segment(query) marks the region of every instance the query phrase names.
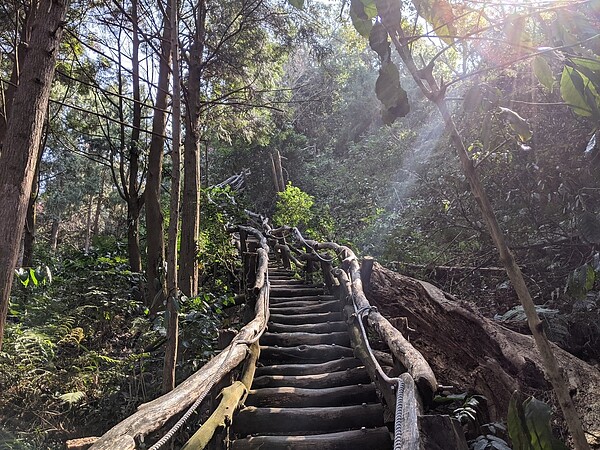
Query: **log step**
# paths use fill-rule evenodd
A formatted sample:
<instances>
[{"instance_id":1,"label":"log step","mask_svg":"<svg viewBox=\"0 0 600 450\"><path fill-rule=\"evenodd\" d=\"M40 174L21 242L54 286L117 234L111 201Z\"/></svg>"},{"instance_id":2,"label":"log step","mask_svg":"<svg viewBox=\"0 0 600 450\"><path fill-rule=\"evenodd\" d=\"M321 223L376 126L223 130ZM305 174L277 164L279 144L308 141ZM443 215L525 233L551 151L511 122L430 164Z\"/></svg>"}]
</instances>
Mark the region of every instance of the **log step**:
<instances>
[{"instance_id":1,"label":"log step","mask_svg":"<svg viewBox=\"0 0 600 450\"><path fill-rule=\"evenodd\" d=\"M347 347L324 344L316 345L303 345L291 347L260 346L261 356L260 361L271 361L296 363L305 362L324 362L329 361L343 357L354 357L353 350Z\"/></svg>"},{"instance_id":2,"label":"log step","mask_svg":"<svg viewBox=\"0 0 600 450\"><path fill-rule=\"evenodd\" d=\"M239 412L236 419L233 423L233 432L245 436L251 434L286 435L301 435L307 433L316 433L333 432L364 427L368 428L379 427L383 425L383 408L381 404L362 404L360 405L334 407L280 408L246 407Z\"/></svg>"},{"instance_id":3,"label":"log step","mask_svg":"<svg viewBox=\"0 0 600 450\"><path fill-rule=\"evenodd\" d=\"M278 297L270 296L270 301L271 305L273 305L285 303L285 304L289 303L302 301L303 302L312 302L333 301L337 301L336 297L331 295L320 295L316 296L309 296L287 297Z\"/></svg>"},{"instance_id":4,"label":"log step","mask_svg":"<svg viewBox=\"0 0 600 450\"><path fill-rule=\"evenodd\" d=\"M341 321L329 321L324 323L300 324L283 324L271 322L268 323L268 330L272 332L306 332L323 333L339 331L347 332L347 326L345 322Z\"/></svg>"},{"instance_id":5,"label":"log step","mask_svg":"<svg viewBox=\"0 0 600 450\"><path fill-rule=\"evenodd\" d=\"M319 374L329 372L334 372L362 366L362 362L356 358L343 358L322 363L294 364L281 364L256 367L255 376L270 375L304 375Z\"/></svg>"},{"instance_id":6,"label":"log step","mask_svg":"<svg viewBox=\"0 0 600 450\"><path fill-rule=\"evenodd\" d=\"M389 430L385 427L378 428L347 431L332 433L301 436L258 436L232 441L231 450L336 450L350 450L365 449L374 450L391 449L392 445Z\"/></svg>"},{"instance_id":7,"label":"log step","mask_svg":"<svg viewBox=\"0 0 600 450\"><path fill-rule=\"evenodd\" d=\"M287 288L278 287L272 286L271 288L270 295L273 297L288 297L311 296L316 296L324 294L324 289L322 288L291 287Z\"/></svg>"},{"instance_id":8,"label":"log step","mask_svg":"<svg viewBox=\"0 0 600 450\"><path fill-rule=\"evenodd\" d=\"M342 317L341 312L325 312L321 313L309 313L301 315L287 315L274 313L270 315L270 320L276 323L290 325L308 324L315 323L321 323L333 321L341 321Z\"/></svg>"},{"instance_id":9,"label":"log step","mask_svg":"<svg viewBox=\"0 0 600 450\"><path fill-rule=\"evenodd\" d=\"M267 375L256 377L252 385L252 389L283 387L292 387L318 389L352 385L355 384L367 384L372 383L364 366L337 372L309 375L287 376L289 375Z\"/></svg>"},{"instance_id":10,"label":"log step","mask_svg":"<svg viewBox=\"0 0 600 450\"><path fill-rule=\"evenodd\" d=\"M302 332L298 333L276 333L266 332L261 338L261 344L271 346L290 347L302 345L333 344L350 347L350 339L347 332L315 333L306 333Z\"/></svg>"},{"instance_id":11,"label":"log step","mask_svg":"<svg viewBox=\"0 0 600 450\"><path fill-rule=\"evenodd\" d=\"M342 406L353 405L364 403L373 403L378 401L375 386L372 382L367 384L362 384L315 389L317 388L303 388L286 386L282 387L263 388L250 390L249 394L244 405L248 406L291 407L309 407Z\"/></svg>"},{"instance_id":12,"label":"log step","mask_svg":"<svg viewBox=\"0 0 600 450\"><path fill-rule=\"evenodd\" d=\"M309 313L330 312L338 312L341 310L339 301L331 301L318 303L312 305L291 307L285 304L276 304L271 307L271 312L276 314L293 315L305 314Z\"/></svg>"}]
</instances>

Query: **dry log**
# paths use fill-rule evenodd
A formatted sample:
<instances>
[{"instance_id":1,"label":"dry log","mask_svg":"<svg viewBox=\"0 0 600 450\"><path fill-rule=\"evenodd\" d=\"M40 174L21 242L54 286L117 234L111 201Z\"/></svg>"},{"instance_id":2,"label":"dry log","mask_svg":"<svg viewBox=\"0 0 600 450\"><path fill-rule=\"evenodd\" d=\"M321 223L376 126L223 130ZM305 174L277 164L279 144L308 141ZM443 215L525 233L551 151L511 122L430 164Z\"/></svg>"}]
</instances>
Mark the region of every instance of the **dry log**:
<instances>
[{"instance_id":1,"label":"dry log","mask_svg":"<svg viewBox=\"0 0 600 450\"><path fill-rule=\"evenodd\" d=\"M340 320L338 321L332 321L320 323L296 324L282 324L271 322L269 322L268 329L273 332L312 332L316 333L340 331L345 331L347 327L345 322Z\"/></svg>"},{"instance_id":2,"label":"dry log","mask_svg":"<svg viewBox=\"0 0 600 450\"><path fill-rule=\"evenodd\" d=\"M210 441L217 430L225 427L232 423L233 415L238 406L243 403L251 386L254 374L256 362L258 359L260 351L259 345L256 343L250 346L249 355L246 362L242 380L235 382L221 391L221 401L211 415L194 434L182 448L181 450L204 449Z\"/></svg>"},{"instance_id":3,"label":"dry log","mask_svg":"<svg viewBox=\"0 0 600 450\"><path fill-rule=\"evenodd\" d=\"M343 358L322 363L270 365L270 366L259 367L255 370L257 375L301 375L318 374L322 373L340 371L361 366L363 364L357 359L352 357L350 358Z\"/></svg>"},{"instance_id":4,"label":"dry log","mask_svg":"<svg viewBox=\"0 0 600 450\"><path fill-rule=\"evenodd\" d=\"M248 351L248 342L258 337L260 333L264 328L268 319L267 291L266 288L261 291L255 307L255 318L240 330L239 334L230 345L195 373L170 392L148 403L141 405L135 413L116 425L101 437L91 448L95 450L134 450L136 446L136 441L159 429L172 417L182 412L193 404L195 400L208 392L215 378L231 371L243 361Z\"/></svg>"},{"instance_id":5,"label":"dry log","mask_svg":"<svg viewBox=\"0 0 600 450\"><path fill-rule=\"evenodd\" d=\"M265 284L265 278L267 274L268 268L268 252L262 248L258 248L257 251L258 257L258 261L253 289L254 293L258 294Z\"/></svg>"},{"instance_id":6,"label":"dry log","mask_svg":"<svg viewBox=\"0 0 600 450\"><path fill-rule=\"evenodd\" d=\"M337 450L360 449L382 449L391 448L391 441L390 434L385 426L380 428L348 431L318 435L298 436L260 436L237 440L232 443L232 450L258 450L262 449L277 450L288 450L292 448L295 450Z\"/></svg>"},{"instance_id":7,"label":"dry log","mask_svg":"<svg viewBox=\"0 0 600 450\"><path fill-rule=\"evenodd\" d=\"M439 289L429 284L392 272L375 263L372 274L369 299L386 318L407 317L411 327L415 329L411 334L411 342L423 355L440 378L441 383L486 396L492 420L503 420L506 416L510 397L515 389L552 399L549 383L545 379L542 364L531 337L514 332L484 317L470 303L452 300ZM600 446L600 373L598 369L554 346L557 358L569 380L570 390L591 444Z\"/></svg>"},{"instance_id":8,"label":"dry log","mask_svg":"<svg viewBox=\"0 0 600 450\"><path fill-rule=\"evenodd\" d=\"M418 400L414 381L409 373L404 373L399 376L403 386L402 392L397 392L397 396L402 395L401 401L402 405L402 415L400 419L402 424L401 429L400 436L395 436L395 440L401 441L401 450L417 450L421 449L420 438L418 427L418 420L417 416L421 409ZM428 447L423 447L427 449Z\"/></svg>"},{"instance_id":9,"label":"dry log","mask_svg":"<svg viewBox=\"0 0 600 450\"><path fill-rule=\"evenodd\" d=\"M316 374L312 375L266 375L257 377L254 381L253 388L259 389L260 388L288 387L309 388L316 389L350 385L355 384L368 384L372 382L367 372L364 367L357 367L338 372Z\"/></svg>"},{"instance_id":10,"label":"dry log","mask_svg":"<svg viewBox=\"0 0 600 450\"><path fill-rule=\"evenodd\" d=\"M97 437L87 437L83 438L79 438L75 439L67 440L65 444L66 446L66 450L86 450L100 438Z\"/></svg>"},{"instance_id":11,"label":"dry log","mask_svg":"<svg viewBox=\"0 0 600 450\"><path fill-rule=\"evenodd\" d=\"M315 432L331 432L364 427L369 428L383 426L383 407L379 404L364 404L351 406L312 408L264 408L248 407L240 411L233 425L233 431L237 434L245 435L252 434L277 434L298 435L308 431Z\"/></svg>"},{"instance_id":12,"label":"dry log","mask_svg":"<svg viewBox=\"0 0 600 450\"><path fill-rule=\"evenodd\" d=\"M373 403L377 402L377 396L374 383L324 388L319 389L313 388L281 387L255 389L251 390L246 401L246 406L297 407L312 407L335 406L343 406L362 403Z\"/></svg>"}]
</instances>

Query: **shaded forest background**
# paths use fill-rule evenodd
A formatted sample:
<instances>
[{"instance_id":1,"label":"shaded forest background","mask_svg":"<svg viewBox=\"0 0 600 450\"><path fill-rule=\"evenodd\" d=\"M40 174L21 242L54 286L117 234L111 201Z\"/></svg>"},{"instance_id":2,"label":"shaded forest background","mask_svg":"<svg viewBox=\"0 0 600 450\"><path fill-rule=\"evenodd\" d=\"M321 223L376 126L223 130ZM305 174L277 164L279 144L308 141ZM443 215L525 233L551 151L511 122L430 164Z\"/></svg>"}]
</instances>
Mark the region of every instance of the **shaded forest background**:
<instances>
[{"instance_id":1,"label":"shaded forest background","mask_svg":"<svg viewBox=\"0 0 600 450\"><path fill-rule=\"evenodd\" d=\"M456 296L472 302L485 314L518 331L528 333L524 314L498 259L436 108L422 94L402 64L398 75L410 101L410 114L394 121L381 112L381 97L375 90L381 64L377 55L356 31L356 13L348 5L251 0L228 2L180 2L180 36L184 112L182 233L179 248L194 280L180 282L183 293L179 306L181 348L178 355L177 381L184 379L214 354L219 329L238 327L236 252L226 228L242 219L244 207L275 218L276 223L296 225L313 238L344 243L392 268L430 281ZM163 236L168 228L173 120L168 114L172 99L160 95L161 62L168 60L168 4L132 0L120 2L74 2L70 5L44 127L42 146L0 356L0 441L8 448L53 448L71 436L98 435L160 392L166 328L163 306L166 277L164 248L153 261L150 246L159 219ZM600 159L596 137L600 106L599 13L598 2L555 3L537 19L527 8L489 4L477 20L498 24L484 40L458 40L438 58L433 72L438 79L457 80L445 93L456 122L491 199L499 221L524 272L550 338L565 349L597 367L600 356L600 256L596 248L600 241ZM0 6L0 75L2 91L0 133L5 125L11 91L18 83L18 56L25 51L37 2L11 2ZM428 36L411 42L413 53L428 61L445 45L444 39ZM403 25L414 35L426 35L433 26L408 15ZM579 91L565 82L565 67L579 67L583 88ZM245 170L245 188L241 192L219 183ZM281 156L285 190L274 181L272 161ZM467 21L443 33L464 33L483 25ZM195 211L185 212L190 199L197 198L200 222L193 226ZM185 233L191 234L192 260L184 258ZM484 8L476 2L459 2L464 11ZM555 46L554 54L536 55L540 47ZM160 111L165 113L162 130L155 127ZM155 192L154 217L147 205Z\"/></svg>"}]
</instances>

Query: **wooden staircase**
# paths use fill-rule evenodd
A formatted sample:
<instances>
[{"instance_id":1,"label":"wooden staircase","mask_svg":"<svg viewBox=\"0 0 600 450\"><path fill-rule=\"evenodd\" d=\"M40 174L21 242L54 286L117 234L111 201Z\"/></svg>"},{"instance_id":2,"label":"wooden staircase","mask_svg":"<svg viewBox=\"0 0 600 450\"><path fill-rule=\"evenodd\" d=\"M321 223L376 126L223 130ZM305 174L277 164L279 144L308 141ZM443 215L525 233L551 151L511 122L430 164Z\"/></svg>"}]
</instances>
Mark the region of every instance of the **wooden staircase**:
<instances>
[{"instance_id":1,"label":"wooden staircase","mask_svg":"<svg viewBox=\"0 0 600 450\"><path fill-rule=\"evenodd\" d=\"M292 272L269 266L270 294L270 319L267 330L260 339L261 351L252 388L243 407L233 419L231 450L261 449L266 450L342 450L351 449L386 450L392 448L392 440L388 428L384 426L383 409L374 386L361 362L354 357L339 301L331 295L326 295L322 286L313 285L294 279Z\"/></svg>"}]
</instances>

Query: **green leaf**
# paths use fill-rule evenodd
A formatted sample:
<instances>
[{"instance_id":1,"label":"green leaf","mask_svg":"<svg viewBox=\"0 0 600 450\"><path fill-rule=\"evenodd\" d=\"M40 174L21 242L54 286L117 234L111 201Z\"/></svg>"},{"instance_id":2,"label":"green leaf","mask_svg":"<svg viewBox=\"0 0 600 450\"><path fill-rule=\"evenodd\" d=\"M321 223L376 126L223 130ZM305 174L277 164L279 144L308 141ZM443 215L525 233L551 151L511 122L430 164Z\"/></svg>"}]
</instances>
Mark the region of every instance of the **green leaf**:
<instances>
[{"instance_id":1,"label":"green leaf","mask_svg":"<svg viewBox=\"0 0 600 450\"><path fill-rule=\"evenodd\" d=\"M388 125L394 122L396 118L406 116L410 109L406 91L401 87L399 77L399 72L396 66L392 62L388 62L381 67L375 88L377 97L385 107L382 111L382 120Z\"/></svg>"},{"instance_id":2,"label":"green leaf","mask_svg":"<svg viewBox=\"0 0 600 450\"><path fill-rule=\"evenodd\" d=\"M594 214L587 211L582 213L578 220L578 228L581 235L586 241L592 244L600 244L600 218Z\"/></svg>"},{"instance_id":3,"label":"green leaf","mask_svg":"<svg viewBox=\"0 0 600 450\"><path fill-rule=\"evenodd\" d=\"M516 390L511 397L509 404L507 423L508 432L513 446L513 450L531 450L531 447L529 443L529 437L520 393Z\"/></svg>"},{"instance_id":4,"label":"green leaf","mask_svg":"<svg viewBox=\"0 0 600 450\"><path fill-rule=\"evenodd\" d=\"M454 42L454 38L449 36L455 36L457 32L454 22L455 18L451 4L446 0L411 0L420 16L424 18L426 21L434 27L437 36L446 36L441 38L446 44L450 45Z\"/></svg>"},{"instance_id":5,"label":"green leaf","mask_svg":"<svg viewBox=\"0 0 600 450\"><path fill-rule=\"evenodd\" d=\"M32 282L35 285L33 286L38 286L39 282L36 276L35 270L32 268L30 268L29 271L29 277Z\"/></svg>"},{"instance_id":6,"label":"green leaf","mask_svg":"<svg viewBox=\"0 0 600 450\"><path fill-rule=\"evenodd\" d=\"M377 16L377 8L375 4L374 0L361 0L362 3L364 8L364 11L368 19L372 19Z\"/></svg>"},{"instance_id":7,"label":"green leaf","mask_svg":"<svg viewBox=\"0 0 600 450\"><path fill-rule=\"evenodd\" d=\"M289 4L298 9L302 10L304 7L304 0L288 0Z\"/></svg>"},{"instance_id":8,"label":"green leaf","mask_svg":"<svg viewBox=\"0 0 600 450\"><path fill-rule=\"evenodd\" d=\"M379 56L382 62L389 61L391 54L391 49L390 44L388 40L388 34L385 28L382 23L378 22L372 27L369 36L369 44L372 50L376 52Z\"/></svg>"},{"instance_id":9,"label":"green leaf","mask_svg":"<svg viewBox=\"0 0 600 450\"><path fill-rule=\"evenodd\" d=\"M597 110L597 103L600 98L594 86L586 76L577 70L569 66L565 66L561 77L560 88L562 98L568 104L572 106L575 113L582 116L592 116Z\"/></svg>"},{"instance_id":10,"label":"green leaf","mask_svg":"<svg viewBox=\"0 0 600 450\"><path fill-rule=\"evenodd\" d=\"M511 128L518 134L521 141L526 142L531 139L532 133L528 122L517 113L507 108L501 107L499 108L505 115L508 121Z\"/></svg>"},{"instance_id":11,"label":"green leaf","mask_svg":"<svg viewBox=\"0 0 600 450\"><path fill-rule=\"evenodd\" d=\"M553 436L551 426L551 410L550 406L543 402L532 397L523 402L525 420L529 431L531 448L534 450L560 450L567 448Z\"/></svg>"},{"instance_id":12,"label":"green leaf","mask_svg":"<svg viewBox=\"0 0 600 450\"><path fill-rule=\"evenodd\" d=\"M77 403L82 400L85 396L85 393L81 391L77 391L75 392L71 392L60 395L58 398L66 403L73 404Z\"/></svg>"},{"instance_id":13,"label":"green leaf","mask_svg":"<svg viewBox=\"0 0 600 450\"><path fill-rule=\"evenodd\" d=\"M534 58L533 63L533 70L535 75L539 82L551 92L553 91L554 79L551 67L550 66L544 57L538 55Z\"/></svg>"},{"instance_id":14,"label":"green leaf","mask_svg":"<svg viewBox=\"0 0 600 450\"><path fill-rule=\"evenodd\" d=\"M368 17L367 13L366 13L364 4L359 0L351 0L350 16L353 25L359 34L364 37L368 38L373 25L372 19Z\"/></svg>"}]
</instances>

